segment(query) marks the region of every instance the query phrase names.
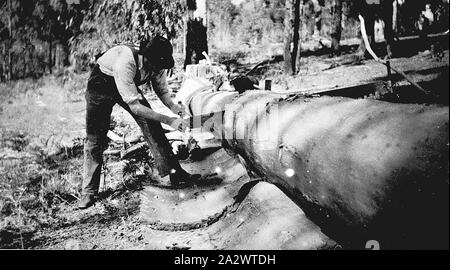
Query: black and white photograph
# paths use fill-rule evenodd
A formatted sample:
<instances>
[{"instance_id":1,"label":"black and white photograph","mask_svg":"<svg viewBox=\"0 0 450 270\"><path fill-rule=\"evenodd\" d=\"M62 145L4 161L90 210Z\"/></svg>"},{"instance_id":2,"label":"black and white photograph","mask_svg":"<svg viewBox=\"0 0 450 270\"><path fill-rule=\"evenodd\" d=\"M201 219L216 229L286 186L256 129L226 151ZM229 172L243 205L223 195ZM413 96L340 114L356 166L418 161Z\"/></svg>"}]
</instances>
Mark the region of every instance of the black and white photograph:
<instances>
[{"instance_id":1,"label":"black and white photograph","mask_svg":"<svg viewBox=\"0 0 450 270\"><path fill-rule=\"evenodd\" d=\"M282 262L279 251L322 251L449 250L449 0L0 0L0 251L62 251L123 250L163 252L170 265L275 265Z\"/></svg>"}]
</instances>

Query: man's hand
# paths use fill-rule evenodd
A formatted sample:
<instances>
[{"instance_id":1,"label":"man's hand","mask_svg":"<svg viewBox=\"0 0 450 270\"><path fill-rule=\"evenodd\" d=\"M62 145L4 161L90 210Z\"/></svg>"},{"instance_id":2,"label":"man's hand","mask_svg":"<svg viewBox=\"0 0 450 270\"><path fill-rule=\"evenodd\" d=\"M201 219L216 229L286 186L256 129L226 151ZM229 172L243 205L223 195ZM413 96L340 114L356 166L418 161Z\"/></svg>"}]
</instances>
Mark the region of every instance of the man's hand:
<instances>
[{"instance_id":1,"label":"man's hand","mask_svg":"<svg viewBox=\"0 0 450 270\"><path fill-rule=\"evenodd\" d=\"M171 127L181 132L184 132L188 127L189 129L189 122L183 119L179 118L172 118L172 120L170 124Z\"/></svg>"},{"instance_id":2,"label":"man's hand","mask_svg":"<svg viewBox=\"0 0 450 270\"><path fill-rule=\"evenodd\" d=\"M181 103L177 103L179 104L175 104L170 108L172 112L178 115L182 118L186 115L186 110L185 106Z\"/></svg>"}]
</instances>

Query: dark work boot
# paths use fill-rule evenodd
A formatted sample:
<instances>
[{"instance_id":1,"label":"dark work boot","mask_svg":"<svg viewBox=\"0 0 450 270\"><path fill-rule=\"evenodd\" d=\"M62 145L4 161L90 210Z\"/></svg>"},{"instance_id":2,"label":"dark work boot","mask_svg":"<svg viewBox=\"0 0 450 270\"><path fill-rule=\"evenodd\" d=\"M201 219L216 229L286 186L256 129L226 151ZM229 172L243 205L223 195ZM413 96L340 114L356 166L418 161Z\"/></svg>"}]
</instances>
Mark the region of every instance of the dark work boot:
<instances>
[{"instance_id":1,"label":"dark work boot","mask_svg":"<svg viewBox=\"0 0 450 270\"><path fill-rule=\"evenodd\" d=\"M78 209L86 209L90 207L94 204L95 200L95 196L92 194L84 194L81 199L78 205Z\"/></svg>"}]
</instances>

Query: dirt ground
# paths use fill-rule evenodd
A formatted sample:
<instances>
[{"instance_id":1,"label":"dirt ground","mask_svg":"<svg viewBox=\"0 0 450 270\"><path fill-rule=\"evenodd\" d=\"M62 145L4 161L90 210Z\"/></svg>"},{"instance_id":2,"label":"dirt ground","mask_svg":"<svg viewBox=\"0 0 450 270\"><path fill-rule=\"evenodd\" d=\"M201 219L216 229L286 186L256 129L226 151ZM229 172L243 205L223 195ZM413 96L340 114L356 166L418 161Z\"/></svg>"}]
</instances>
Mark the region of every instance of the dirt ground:
<instances>
[{"instance_id":1,"label":"dirt ground","mask_svg":"<svg viewBox=\"0 0 450 270\"><path fill-rule=\"evenodd\" d=\"M75 207L80 194L82 175L82 141L84 137L84 127L85 107L83 93L87 74L77 79L81 81L74 91L62 85L59 79L47 77L44 83L38 87L20 86L19 94L12 96L4 95L0 108L0 130L1 134L0 159L0 249L236 249L255 248L284 249L326 249L340 247L334 241L321 233L320 229L309 221L301 210L270 184L254 182L245 196L238 197L240 188L255 180L243 169L235 170L239 175L229 175L225 178L234 180L213 187L187 191L164 190L153 187L148 183L151 176L151 164L143 160L142 156L123 161L113 154L105 156L106 164L101 186L100 201L91 209L79 211ZM386 68L373 60L354 61L354 55L343 55L335 58L314 56L303 58L301 73L295 77L281 75L281 62L264 68L262 78L273 79L273 91L299 91L312 92L354 85L385 78ZM392 66L411 74L424 70L449 67L449 53L447 49L440 59L430 54L419 54L412 57L393 59ZM118 135L127 138L139 137L140 131L130 116L119 107L115 107L113 114L114 132ZM206 209L195 217L189 216L189 211L203 205L202 196L207 196L211 192L222 193L224 205L215 209ZM157 220L148 221L149 214L142 216L142 202L153 196L156 211L169 211ZM153 94L146 95L156 110L169 113ZM163 219L176 215L170 211L170 207L184 209L178 220ZM125 145L111 142L108 150L123 150ZM156 203L162 198L167 198L167 209ZM225 163L235 161L220 151ZM170 84L174 88L179 85L176 80ZM200 162L193 170L202 167Z\"/></svg>"}]
</instances>

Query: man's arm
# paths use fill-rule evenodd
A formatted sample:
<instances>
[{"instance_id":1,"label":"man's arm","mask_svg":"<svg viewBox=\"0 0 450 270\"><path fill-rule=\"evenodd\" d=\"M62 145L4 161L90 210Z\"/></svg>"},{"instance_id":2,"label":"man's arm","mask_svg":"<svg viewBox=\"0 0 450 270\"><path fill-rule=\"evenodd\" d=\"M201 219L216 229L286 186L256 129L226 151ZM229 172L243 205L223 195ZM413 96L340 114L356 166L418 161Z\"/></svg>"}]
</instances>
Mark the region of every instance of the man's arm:
<instances>
[{"instance_id":1,"label":"man's arm","mask_svg":"<svg viewBox=\"0 0 450 270\"><path fill-rule=\"evenodd\" d=\"M163 123L169 125L171 125L173 121L178 118L171 117L163 114L161 114L156 112L148 107L145 106L140 103L138 99L128 104L132 112L137 115L146 119L155 121Z\"/></svg>"},{"instance_id":2,"label":"man's arm","mask_svg":"<svg viewBox=\"0 0 450 270\"><path fill-rule=\"evenodd\" d=\"M172 110L172 108L176 105L173 101L172 98L171 98L169 93L166 93L160 96L159 97L163 104L168 108Z\"/></svg>"},{"instance_id":3,"label":"man's arm","mask_svg":"<svg viewBox=\"0 0 450 270\"><path fill-rule=\"evenodd\" d=\"M114 67L114 78L119 92L121 96L125 103L129 105L131 111L135 114L146 119L156 121L170 125L171 125L174 120L173 118L156 112L152 110L152 109L141 104L140 101L142 97L137 88L134 81L135 74L137 69L134 58L131 51L124 51L120 58L116 63Z\"/></svg>"},{"instance_id":4,"label":"man's arm","mask_svg":"<svg viewBox=\"0 0 450 270\"><path fill-rule=\"evenodd\" d=\"M151 78L152 87L156 94L162 102L168 109L172 108L175 104L172 100L169 93L169 89L167 84L167 80L166 69L165 71L164 69L157 72Z\"/></svg>"},{"instance_id":5,"label":"man's arm","mask_svg":"<svg viewBox=\"0 0 450 270\"><path fill-rule=\"evenodd\" d=\"M167 83L167 79L166 70L161 70L152 76L151 79L152 86L155 92L158 96L164 105L169 108L172 112L182 117L186 116L186 111L185 107L181 104L175 104L172 99L169 92Z\"/></svg>"},{"instance_id":6,"label":"man's arm","mask_svg":"<svg viewBox=\"0 0 450 270\"><path fill-rule=\"evenodd\" d=\"M166 70L160 70L160 71L155 74L155 75L151 77L151 81L153 89L162 102L165 106L172 110L176 104L175 104L170 96L170 94L168 88Z\"/></svg>"}]
</instances>

